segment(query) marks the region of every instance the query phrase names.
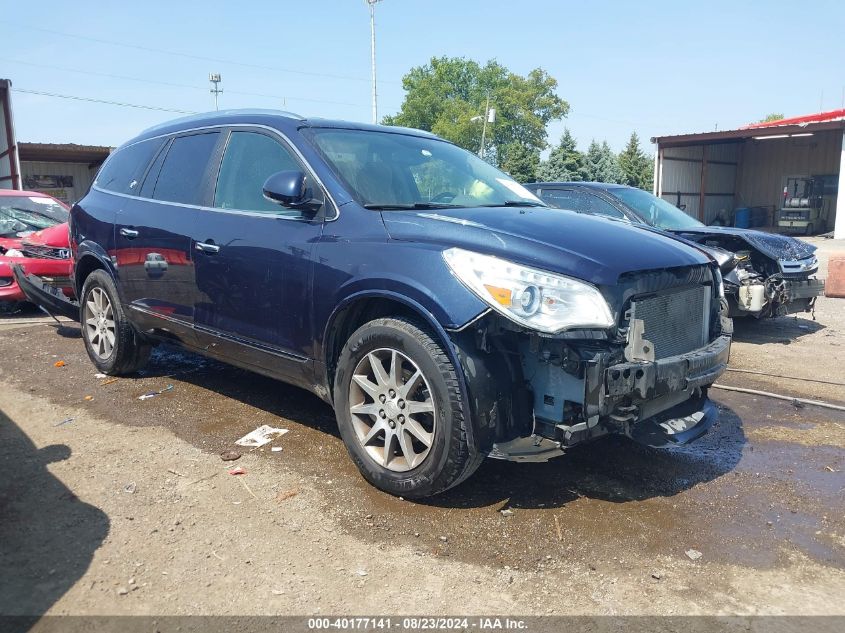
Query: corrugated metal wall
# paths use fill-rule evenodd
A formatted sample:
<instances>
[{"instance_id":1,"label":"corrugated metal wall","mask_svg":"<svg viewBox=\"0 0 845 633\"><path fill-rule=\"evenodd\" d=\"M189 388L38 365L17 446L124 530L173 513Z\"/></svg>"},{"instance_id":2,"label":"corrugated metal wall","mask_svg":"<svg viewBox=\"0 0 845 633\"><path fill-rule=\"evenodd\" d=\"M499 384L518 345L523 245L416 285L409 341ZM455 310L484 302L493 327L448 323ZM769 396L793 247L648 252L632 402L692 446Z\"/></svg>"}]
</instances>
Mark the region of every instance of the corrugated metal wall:
<instances>
[{"instance_id":1,"label":"corrugated metal wall","mask_svg":"<svg viewBox=\"0 0 845 633\"><path fill-rule=\"evenodd\" d=\"M73 180L73 188L65 188L65 196L59 195L58 191L42 187L33 187L33 189L42 191L71 203L75 202L85 195L93 181L99 167L90 170L87 163L28 161L21 161L21 168L22 178L25 184L27 176L71 176Z\"/></svg>"},{"instance_id":2,"label":"corrugated metal wall","mask_svg":"<svg viewBox=\"0 0 845 633\"><path fill-rule=\"evenodd\" d=\"M818 175L827 175L838 174L842 145L842 132L838 130L817 132L813 136L763 140L747 140L743 148L743 158L739 174L736 203L736 207L753 206L779 206L782 199L782 190L787 176Z\"/></svg>"},{"instance_id":3,"label":"corrugated metal wall","mask_svg":"<svg viewBox=\"0 0 845 633\"><path fill-rule=\"evenodd\" d=\"M709 224L720 215L731 223L733 210L740 207L765 206L776 209L780 206L786 176L838 174L842 148L842 131L835 130L818 132L812 136L762 140L744 139L738 142L662 148L663 159L661 197L675 205L686 205L685 212ZM700 209L702 173L702 160L706 151L704 210Z\"/></svg>"},{"instance_id":4,"label":"corrugated metal wall","mask_svg":"<svg viewBox=\"0 0 845 633\"><path fill-rule=\"evenodd\" d=\"M740 143L705 145L695 145L680 147L670 147L663 150L663 170L662 197L673 204L685 205L685 211L690 215L708 223L721 214L727 215L733 208L737 164L740 153ZM704 210L700 209L702 175L705 183ZM703 165L706 152L706 165Z\"/></svg>"}]
</instances>

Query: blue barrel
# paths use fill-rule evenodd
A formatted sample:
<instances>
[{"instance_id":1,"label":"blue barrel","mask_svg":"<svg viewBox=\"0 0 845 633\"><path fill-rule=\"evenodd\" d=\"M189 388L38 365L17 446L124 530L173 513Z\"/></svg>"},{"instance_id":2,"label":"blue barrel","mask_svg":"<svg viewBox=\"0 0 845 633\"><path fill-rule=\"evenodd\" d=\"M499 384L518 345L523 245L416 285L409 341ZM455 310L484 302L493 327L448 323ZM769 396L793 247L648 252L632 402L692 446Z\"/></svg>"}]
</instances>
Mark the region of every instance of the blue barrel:
<instances>
[{"instance_id":1,"label":"blue barrel","mask_svg":"<svg viewBox=\"0 0 845 633\"><path fill-rule=\"evenodd\" d=\"M740 228L750 228L751 224L751 208L739 208L735 210L734 219L734 226Z\"/></svg>"},{"instance_id":2,"label":"blue barrel","mask_svg":"<svg viewBox=\"0 0 845 633\"><path fill-rule=\"evenodd\" d=\"M751 226L756 227L761 227L767 225L768 215L768 209L765 207L753 207L751 215Z\"/></svg>"}]
</instances>

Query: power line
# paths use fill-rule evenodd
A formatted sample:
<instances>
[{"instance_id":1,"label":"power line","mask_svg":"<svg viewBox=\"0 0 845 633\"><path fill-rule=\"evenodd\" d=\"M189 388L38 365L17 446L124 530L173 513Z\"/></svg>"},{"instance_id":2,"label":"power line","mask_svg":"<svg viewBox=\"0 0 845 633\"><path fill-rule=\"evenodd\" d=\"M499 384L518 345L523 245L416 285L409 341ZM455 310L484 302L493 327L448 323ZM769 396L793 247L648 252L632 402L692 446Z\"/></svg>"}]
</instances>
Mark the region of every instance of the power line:
<instances>
[{"instance_id":1,"label":"power line","mask_svg":"<svg viewBox=\"0 0 845 633\"><path fill-rule=\"evenodd\" d=\"M69 72L98 77L138 82L171 87L205 91L207 88L203 86L157 80L139 77L116 74L58 66L0 57L0 61L10 63L65 72ZM233 90L227 90L228 94L258 97L279 100L289 99L298 101L355 107L367 107L359 103L342 102L309 98L290 95L281 95Z\"/></svg>"},{"instance_id":2,"label":"power line","mask_svg":"<svg viewBox=\"0 0 845 633\"><path fill-rule=\"evenodd\" d=\"M177 109L121 102L71 95L62 94L35 90L16 88L10 88L14 92L23 93L74 100L127 107L150 110L176 113L187 114L197 114L199 112Z\"/></svg>"},{"instance_id":3,"label":"power line","mask_svg":"<svg viewBox=\"0 0 845 633\"><path fill-rule=\"evenodd\" d=\"M15 23L0 19L0 23L15 27L28 29L59 36L113 46L118 46L147 52L151 52L209 62L226 64L251 68L338 80L361 81L370 81L367 78L299 70L275 66L271 66L204 56L176 51L161 49L123 42L85 36L73 33L69 33L28 25Z\"/></svg>"}]
</instances>

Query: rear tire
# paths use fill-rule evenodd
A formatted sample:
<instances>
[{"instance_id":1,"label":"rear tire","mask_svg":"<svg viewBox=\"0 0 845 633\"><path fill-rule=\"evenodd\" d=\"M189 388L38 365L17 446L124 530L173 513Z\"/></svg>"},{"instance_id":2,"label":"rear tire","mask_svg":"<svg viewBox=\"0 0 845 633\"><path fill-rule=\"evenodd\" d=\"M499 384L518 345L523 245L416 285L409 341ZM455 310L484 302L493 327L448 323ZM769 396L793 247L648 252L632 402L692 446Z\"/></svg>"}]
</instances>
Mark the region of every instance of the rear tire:
<instances>
[{"instance_id":1,"label":"rear tire","mask_svg":"<svg viewBox=\"0 0 845 633\"><path fill-rule=\"evenodd\" d=\"M467 432L471 420L468 406L463 400L456 369L439 343L424 329L414 322L401 318L380 318L367 323L353 333L340 353L335 377L334 402L340 432L351 458L367 481L384 492L409 498L420 498L435 495L462 482L477 469L484 457L472 442Z\"/></svg>"},{"instance_id":2,"label":"rear tire","mask_svg":"<svg viewBox=\"0 0 845 633\"><path fill-rule=\"evenodd\" d=\"M80 304L80 320L85 347L90 359L100 372L109 375L125 375L135 373L147 364L153 345L143 341L127 319L112 279L104 270L95 270L86 279L83 286Z\"/></svg>"}]
</instances>

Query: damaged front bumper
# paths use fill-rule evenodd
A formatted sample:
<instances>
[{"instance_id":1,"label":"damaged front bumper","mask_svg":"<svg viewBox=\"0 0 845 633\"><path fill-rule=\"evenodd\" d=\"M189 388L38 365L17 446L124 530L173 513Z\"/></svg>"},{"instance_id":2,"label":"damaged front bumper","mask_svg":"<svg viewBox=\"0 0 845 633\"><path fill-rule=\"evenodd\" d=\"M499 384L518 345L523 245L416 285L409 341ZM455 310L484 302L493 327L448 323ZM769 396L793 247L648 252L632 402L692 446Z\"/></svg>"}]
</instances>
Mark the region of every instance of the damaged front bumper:
<instances>
[{"instance_id":1,"label":"damaged front bumper","mask_svg":"<svg viewBox=\"0 0 845 633\"><path fill-rule=\"evenodd\" d=\"M825 285L824 279L789 279L778 276L774 276L761 283L744 284L739 286L734 286L730 291L735 308L730 312L734 316L741 316L747 314L759 317L766 316L782 316L795 313L812 311L817 297L824 295Z\"/></svg>"},{"instance_id":2,"label":"damaged front bumper","mask_svg":"<svg viewBox=\"0 0 845 633\"><path fill-rule=\"evenodd\" d=\"M680 355L649 361L623 361L607 344L603 350L597 345L582 350L577 362L572 356L557 358L552 354L523 347L521 352L524 374L530 385L533 398L533 429L531 435L496 444L490 456L517 461L544 461L561 454L563 448L609 434L622 434L654 447L691 442L704 434L717 419L718 411L707 398L707 388L726 371L730 350L731 337L724 333L702 348Z\"/></svg>"},{"instance_id":3,"label":"damaged front bumper","mask_svg":"<svg viewBox=\"0 0 845 633\"><path fill-rule=\"evenodd\" d=\"M53 279L48 279L32 274L27 275L23 268L15 263L11 268L15 280L27 300L37 305L53 316L61 315L79 322L79 306L78 302L66 296Z\"/></svg>"}]
</instances>

